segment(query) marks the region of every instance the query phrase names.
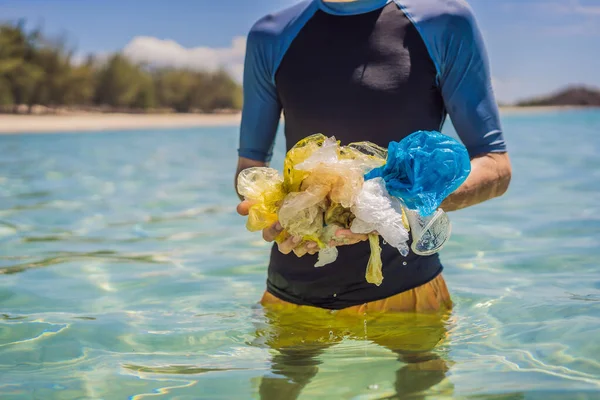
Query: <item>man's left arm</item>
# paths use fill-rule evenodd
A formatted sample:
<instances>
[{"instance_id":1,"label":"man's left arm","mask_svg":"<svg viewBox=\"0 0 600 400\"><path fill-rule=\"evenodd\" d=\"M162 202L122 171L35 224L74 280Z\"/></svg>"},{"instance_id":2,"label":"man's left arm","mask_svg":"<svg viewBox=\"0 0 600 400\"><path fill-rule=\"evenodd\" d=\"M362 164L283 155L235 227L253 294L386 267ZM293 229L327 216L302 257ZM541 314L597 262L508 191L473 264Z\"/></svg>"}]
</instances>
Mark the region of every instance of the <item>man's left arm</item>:
<instances>
[{"instance_id":1,"label":"man's left arm","mask_svg":"<svg viewBox=\"0 0 600 400\"><path fill-rule=\"evenodd\" d=\"M471 173L464 183L441 204L444 211L452 211L475 205L502 195L507 191L512 175L511 165L500 121L498 106L493 91L487 51L475 18L470 8L466 7L451 18L450 27L441 38L446 49L444 62L440 66L438 78L446 108L458 135L468 150L471 160Z\"/></svg>"},{"instance_id":2,"label":"man's left arm","mask_svg":"<svg viewBox=\"0 0 600 400\"><path fill-rule=\"evenodd\" d=\"M487 153L475 157L471 161L471 172L469 176L459 188L443 201L441 208L446 211L453 211L472 206L503 195L508 189L511 178L512 171L508 153Z\"/></svg>"}]
</instances>

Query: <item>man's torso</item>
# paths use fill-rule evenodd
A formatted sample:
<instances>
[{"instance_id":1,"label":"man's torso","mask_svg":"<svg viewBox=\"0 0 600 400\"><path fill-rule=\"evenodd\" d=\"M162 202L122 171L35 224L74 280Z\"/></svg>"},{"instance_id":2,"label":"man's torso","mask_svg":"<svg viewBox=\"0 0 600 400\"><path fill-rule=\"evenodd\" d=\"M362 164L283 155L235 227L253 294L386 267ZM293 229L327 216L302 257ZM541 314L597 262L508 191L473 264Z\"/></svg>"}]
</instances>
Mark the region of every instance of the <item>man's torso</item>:
<instances>
[{"instance_id":1,"label":"man's torso","mask_svg":"<svg viewBox=\"0 0 600 400\"><path fill-rule=\"evenodd\" d=\"M443 101L436 83L436 68L418 31L401 9L394 3L389 3L382 8L354 15L335 15L319 9L302 25L285 52L275 74L275 87L284 112L286 145L287 150L302 138L317 133L334 136L344 144L367 140L387 148L389 141L398 141L417 130L440 130L445 114ZM336 309L388 297L428 282L440 273L442 268L438 256L422 257L412 253L404 258L397 250L382 242L382 252L384 283L378 287L366 282L365 273L370 253L370 246L365 242L356 245L340 247L338 259L334 263L321 268L314 268L317 256L284 255L274 246L271 253L267 286L269 291L285 300L297 303Z\"/></svg>"}]
</instances>

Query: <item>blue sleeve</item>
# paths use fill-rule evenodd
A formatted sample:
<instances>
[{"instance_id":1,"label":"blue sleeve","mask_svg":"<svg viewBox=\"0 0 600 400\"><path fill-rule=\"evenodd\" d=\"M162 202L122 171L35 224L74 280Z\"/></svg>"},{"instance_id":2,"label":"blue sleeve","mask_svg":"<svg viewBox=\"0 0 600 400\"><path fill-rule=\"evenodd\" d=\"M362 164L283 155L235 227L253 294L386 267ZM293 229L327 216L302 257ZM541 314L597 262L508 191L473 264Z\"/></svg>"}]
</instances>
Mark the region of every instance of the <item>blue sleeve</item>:
<instances>
[{"instance_id":1,"label":"blue sleeve","mask_svg":"<svg viewBox=\"0 0 600 400\"><path fill-rule=\"evenodd\" d=\"M410 0L402 1L398 0L397 3L416 27L423 39L437 70L437 78L446 109L461 140L468 150L471 157L490 152L506 152L506 145L500 121L498 108L492 86L488 56L481 33L471 9L464 0Z\"/></svg>"},{"instance_id":2,"label":"blue sleeve","mask_svg":"<svg viewBox=\"0 0 600 400\"><path fill-rule=\"evenodd\" d=\"M269 66L274 64L269 57L265 33L253 28L248 35L244 66L243 85L243 104L238 155L249 159L266 162L270 161L275 137L278 127L282 108L280 104L274 82L272 81Z\"/></svg>"},{"instance_id":3,"label":"blue sleeve","mask_svg":"<svg viewBox=\"0 0 600 400\"><path fill-rule=\"evenodd\" d=\"M275 83L275 74L282 59L293 40L304 25L312 16L316 10L315 2L308 0L297 4L278 13L269 15L256 22L248 34L244 65L243 88L244 93L238 155L249 159L266 162L271 161L273 148L281 114L282 106L279 100Z\"/></svg>"}]
</instances>

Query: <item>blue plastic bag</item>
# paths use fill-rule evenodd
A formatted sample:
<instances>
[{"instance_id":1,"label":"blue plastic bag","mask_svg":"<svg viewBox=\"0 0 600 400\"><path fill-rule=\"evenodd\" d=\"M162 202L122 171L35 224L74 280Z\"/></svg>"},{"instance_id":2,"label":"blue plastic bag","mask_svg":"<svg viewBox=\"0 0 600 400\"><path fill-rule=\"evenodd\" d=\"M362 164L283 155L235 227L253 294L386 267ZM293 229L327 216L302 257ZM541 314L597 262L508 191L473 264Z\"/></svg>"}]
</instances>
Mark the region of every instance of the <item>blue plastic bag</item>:
<instances>
[{"instance_id":1,"label":"blue plastic bag","mask_svg":"<svg viewBox=\"0 0 600 400\"><path fill-rule=\"evenodd\" d=\"M398 142L389 142L387 161L384 166L374 169L364 176L366 180L380 177L384 179L388 193L402 200L409 209L416 210L423 216L428 216L434 213L439 207L444 199L458 188L467 178L471 170L470 159L466 148L460 143L454 139L437 131L417 131Z\"/></svg>"}]
</instances>

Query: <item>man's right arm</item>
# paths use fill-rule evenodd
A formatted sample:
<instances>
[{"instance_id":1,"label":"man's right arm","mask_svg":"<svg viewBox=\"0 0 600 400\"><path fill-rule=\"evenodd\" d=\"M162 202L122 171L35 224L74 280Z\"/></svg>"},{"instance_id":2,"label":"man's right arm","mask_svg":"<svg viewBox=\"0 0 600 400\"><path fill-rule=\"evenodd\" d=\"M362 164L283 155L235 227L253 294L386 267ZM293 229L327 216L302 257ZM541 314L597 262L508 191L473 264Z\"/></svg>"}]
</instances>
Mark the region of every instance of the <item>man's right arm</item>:
<instances>
[{"instance_id":1,"label":"man's right arm","mask_svg":"<svg viewBox=\"0 0 600 400\"><path fill-rule=\"evenodd\" d=\"M238 163L236 171L234 185L236 192L242 201L237 208L237 212L243 216L248 215L251 204L243 199L237 191L237 180L240 172L247 168L268 166L271 159L276 134L279 124L282 107L279 101L272 73L274 67L273 52L267 49L269 33L261 29L260 20L252 29L248 36L244 68L244 101L240 131L238 155ZM281 225L277 223L263 230L263 238L268 242L273 242L282 230ZM279 244L279 249L284 253L290 253L299 243L298 238L291 237Z\"/></svg>"},{"instance_id":2,"label":"man's right arm","mask_svg":"<svg viewBox=\"0 0 600 400\"><path fill-rule=\"evenodd\" d=\"M243 88L243 103L238 152L239 157L236 177L245 168L267 165L271 159L276 133L278 129L282 107L279 100L273 77L274 59L274 53L269 48L273 42L272 33L263 27L260 20L251 29L248 36L244 65Z\"/></svg>"}]
</instances>

